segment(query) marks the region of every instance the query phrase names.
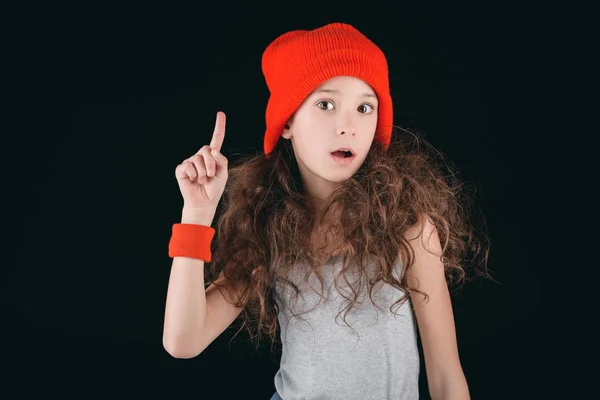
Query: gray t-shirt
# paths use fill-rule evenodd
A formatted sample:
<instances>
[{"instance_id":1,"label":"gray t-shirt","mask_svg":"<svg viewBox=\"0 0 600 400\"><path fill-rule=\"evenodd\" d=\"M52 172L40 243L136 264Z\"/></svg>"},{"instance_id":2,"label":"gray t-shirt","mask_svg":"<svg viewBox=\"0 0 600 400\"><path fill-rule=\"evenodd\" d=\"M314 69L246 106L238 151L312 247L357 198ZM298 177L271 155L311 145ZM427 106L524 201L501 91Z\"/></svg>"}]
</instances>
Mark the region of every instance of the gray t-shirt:
<instances>
[{"instance_id":1,"label":"gray t-shirt","mask_svg":"<svg viewBox=\"0 0 600 400\"><path fill-rule=\"evenodd\" d=\"M310 275L309 282L314 291L305 283L306 264L288 277L298 286L300 293L296 299L292 287L277 281L275 299L280 309L278 317L281 330L282 352L280 367L274 378L275 388L283 400L352 400L419 399L418 387L420 364L417 343L417 330L409 297L401 307L396 305L390 310L391 306L397 301L404 298L405 294L388 284L379 281L373 290L372 297L379 309L372 303L366 284L368 278L363 275L357 302L345 317L348 327L343 318L350 300L356 295L351 291L351 285L357 292L359 288L357 276L351 275L338 281L338 288L334 287L333 278L342 269L342 257L335 257L326 263L323 287L314 273ZM398 260L395 270L398 278L403 264ZM372 262L368 273L369 277L377 270ZM299 315L292 317L291 307ZM348 299L342 297L338 291L342 292Z\"/></svg>"}]
</instances>

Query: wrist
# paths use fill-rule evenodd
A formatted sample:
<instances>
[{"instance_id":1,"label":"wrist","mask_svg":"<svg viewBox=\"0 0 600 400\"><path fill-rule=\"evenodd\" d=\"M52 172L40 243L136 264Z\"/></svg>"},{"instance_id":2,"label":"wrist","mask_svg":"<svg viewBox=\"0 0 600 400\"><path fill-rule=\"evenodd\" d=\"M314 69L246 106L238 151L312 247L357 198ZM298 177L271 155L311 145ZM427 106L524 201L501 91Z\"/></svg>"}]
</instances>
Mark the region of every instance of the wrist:
<instances>
[{"instance_id":1,"label":"wrist","mask_svg":"<svg viewBox=\"0 0 600 400\"><path fill-rule=\"evenodd\" d=\"M184 207L182 211L181 223L188 224L192 224L210 226L212 224L216 210L208 209L193 209Z\"/></svg>"}]
</instances>

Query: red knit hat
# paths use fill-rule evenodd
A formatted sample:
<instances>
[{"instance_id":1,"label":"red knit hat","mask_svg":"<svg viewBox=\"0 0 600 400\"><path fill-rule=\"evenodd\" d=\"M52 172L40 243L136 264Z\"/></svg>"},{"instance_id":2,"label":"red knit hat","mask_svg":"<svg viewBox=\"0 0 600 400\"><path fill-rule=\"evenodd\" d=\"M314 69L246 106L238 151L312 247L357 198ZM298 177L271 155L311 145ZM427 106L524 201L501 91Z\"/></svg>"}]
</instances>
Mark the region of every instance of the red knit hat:
<instances>
[{"instance_id":1,"label":"red knit hat","mask_svg":"<svg viewBox=\"0 0 600 400\"><path fill-rule=\"evenodd\" d=\"M351 76L361 79L370 85L378 97L378 121L374 140L383 143L386 151L391 138L393 111L388 79L388 68L385 55L376 45L351 25L340 23L333 23L310 31L298 30L285 33L274 40L265 50L262 57L262 69L270 94L266 112L266 130L264 140L264 152L268 157L276 145L286 123L308 95L317 87L328 79L338 76Z\"/></svg>"}]
</instances>

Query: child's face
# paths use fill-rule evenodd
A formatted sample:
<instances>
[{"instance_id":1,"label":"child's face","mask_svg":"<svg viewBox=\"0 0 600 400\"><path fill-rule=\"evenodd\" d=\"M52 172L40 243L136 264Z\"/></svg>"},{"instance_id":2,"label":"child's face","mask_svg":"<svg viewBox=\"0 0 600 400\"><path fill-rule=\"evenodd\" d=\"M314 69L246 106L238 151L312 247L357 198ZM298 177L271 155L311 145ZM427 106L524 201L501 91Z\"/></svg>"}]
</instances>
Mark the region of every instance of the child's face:
<instances>
[{"instance_id":1,"label":"child's face","mask_svg":"<svg viewBox=\"0 0 600 400\"><path fill-rule=\"evenodd\" d=\"M351 177L360 167L366 158L375 134L378 117L378 101L374 91L365 81L352 77L344 76L333 78L323 83L308 96L297 110L282 134L283 138L291 141L304 184L312 196L323 198L329 195L337 185ZM337 163L331 153L344 145L353 148L354 157L348 164Z\"/></svg>"}]
</instances>

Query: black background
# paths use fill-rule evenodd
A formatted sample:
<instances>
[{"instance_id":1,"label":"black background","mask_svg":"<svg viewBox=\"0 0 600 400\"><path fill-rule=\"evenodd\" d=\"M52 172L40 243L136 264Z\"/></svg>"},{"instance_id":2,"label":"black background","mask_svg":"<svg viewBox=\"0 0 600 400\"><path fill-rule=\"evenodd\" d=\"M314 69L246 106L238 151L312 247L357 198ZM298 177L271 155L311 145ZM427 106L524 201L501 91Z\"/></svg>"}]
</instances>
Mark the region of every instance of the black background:
<instances>
[{"instance_id":1,"label":"black background","mask_svg":"<svg viewBox=\"0 0 600 400\"><path fill-rule=\"evenodd\" d=\"M388 58L396 124L419 130L458 167L462 179L478 187L478 204L486 214L492 242L490 267L501 284L479 282L468 285L453 298L461 360L473 399L544 398L558 396L560 384L548 374L560 351L553 341L542 296L560 261L542 262L538 254L543 185L540 172L551 169L540 161L553 126L549 102L561 84L549 67L557 65L558 26L552 23L560 11L536 6L403 4L399 2L220 3L178 7L171 5L106 6L46 5L8 13L6 59L13 69L9 75L11 115L19 122L4 135L4 184L12 191L5 198L6 253L2 279L6 381L24 394L91 397L91 393L181 396L222 399L268 399L274 391L273 378L279 364L264 347L257 353L241 333L230 343L234 332L227 331L195 360L176 360L166 353L161 344L164 304L171 262L166 251L172 224L179 221L182 201L174 175L176 165L210 141L217 110L227 113L227 132L222 151L229 158L262 150L264 114L268 93L260 67L261 52L278 34L295 29L311 29L335 21L351 23L380 46ZM421 398L429 398L424 378Z\"/></svg>"}]
</instances>

